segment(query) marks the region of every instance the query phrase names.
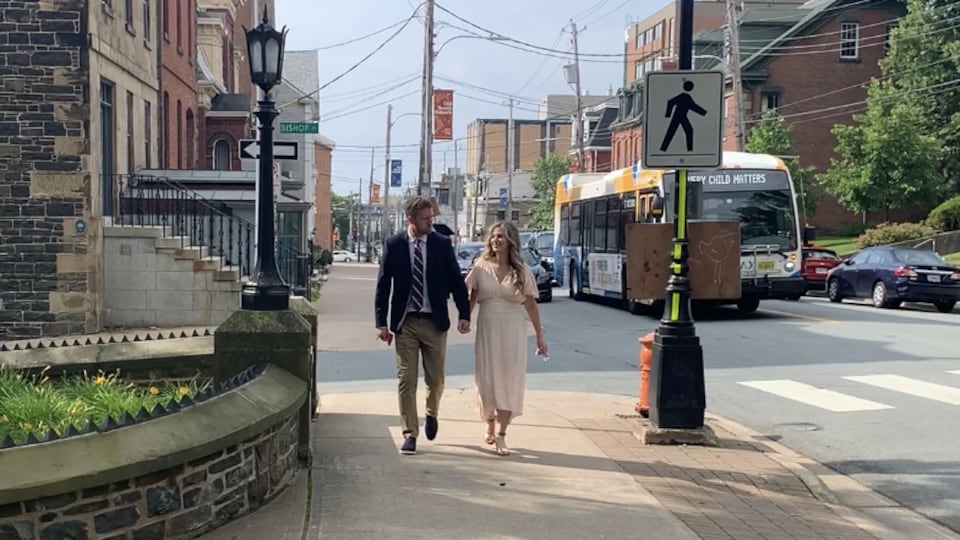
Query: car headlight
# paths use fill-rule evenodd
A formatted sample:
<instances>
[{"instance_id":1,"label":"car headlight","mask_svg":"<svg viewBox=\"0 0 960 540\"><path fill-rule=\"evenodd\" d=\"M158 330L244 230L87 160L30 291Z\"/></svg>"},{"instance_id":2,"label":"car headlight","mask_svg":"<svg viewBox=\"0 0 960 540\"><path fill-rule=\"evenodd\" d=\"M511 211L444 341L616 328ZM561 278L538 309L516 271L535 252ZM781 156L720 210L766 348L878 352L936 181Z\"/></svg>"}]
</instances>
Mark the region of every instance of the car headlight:
<instances>
[{"instance_id":1,"label":"car headlight","mask_svg":"<svg viewBox=\"0 0 960 540\"><path fill-rule=\"evenodd\" d=\"M787 261L784 265L784 269L788 272L792 272L796 267L796 263L792 261Z\"/></svg>"}]
</instances>

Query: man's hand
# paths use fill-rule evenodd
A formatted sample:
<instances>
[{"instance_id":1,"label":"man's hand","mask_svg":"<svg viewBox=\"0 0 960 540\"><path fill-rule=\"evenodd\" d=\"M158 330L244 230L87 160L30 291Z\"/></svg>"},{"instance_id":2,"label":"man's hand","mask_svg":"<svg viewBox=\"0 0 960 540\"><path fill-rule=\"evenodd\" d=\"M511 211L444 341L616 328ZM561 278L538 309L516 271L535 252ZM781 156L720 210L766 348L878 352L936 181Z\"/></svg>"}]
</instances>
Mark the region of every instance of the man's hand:
<instances>
[{"instance_id":1,"label":"man's hand","mask_svg":"<svg viewBox=\"0 0 960 540\"><path fill-rule=\"evenodd\" d=\"M393 335L390 332L388 327L378 327L378 339L385 342L387 345L391 345L393 339Z\"/></svg>"},{"instance_id":2,"label":"man's hand","mask_svg":"<svg viewBox=\"0 0 960 540\"><path fill-rule=\"evenodd\" d=\"M466 334L470 332L471 328L470 322L467 320L459 320L458 327L458 331L462 334Z\"/></svg>"}]
</instances>

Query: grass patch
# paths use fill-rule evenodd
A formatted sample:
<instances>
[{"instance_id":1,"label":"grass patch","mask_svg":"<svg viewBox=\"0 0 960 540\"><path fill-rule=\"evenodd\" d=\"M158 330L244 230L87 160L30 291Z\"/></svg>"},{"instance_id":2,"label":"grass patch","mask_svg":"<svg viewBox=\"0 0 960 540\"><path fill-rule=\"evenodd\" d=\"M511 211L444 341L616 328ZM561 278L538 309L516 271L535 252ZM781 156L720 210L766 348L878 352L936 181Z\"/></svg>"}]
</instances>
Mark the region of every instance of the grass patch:
<instances>
[{"instance_id":1,"label":"grass patch","mask_svg":"<svg viewBox=\"0 0 960 540\"><path fill-rule=\"evenodd\" d=\"M956 252L956 253L949 254L945 256L944 257L946 261L952 263L956 264L960 264L960 252Z\"/></svg>"},{"instance_id":2,"label":"grass patch","mask_svg":"<svg viewBox=\"0 0 960 540\"><path fill-rule=\"evenodd\" d=\"M101 372L94 376L84 374L51 381L45 371L29 377L20 372L0 367L0 441L8 436L18 443L25 441L30 433L41 439L49 429L61 436L71 424L80 427L88 421L102 427L109 417L118 418L127 412L134 416L143 407L151 411L157 404L165 404L172 400L179 401L185 396L192 397L206 389L208 383L195 378L182 382L163 381L140 384L123 381L118 372L109 374Z\"/></svg>"},{"instance_id":3,"label":"grass patch","mask_svg":"<svg viewBox=\"0 0 960 540\"><path fill-rule=\"evenodd\" d=\"M857 251L857 242L858 236L826 236L818 239L814 243L815 245L833 250L840 255L847 255Z\"/></svg>"}]
</instances>

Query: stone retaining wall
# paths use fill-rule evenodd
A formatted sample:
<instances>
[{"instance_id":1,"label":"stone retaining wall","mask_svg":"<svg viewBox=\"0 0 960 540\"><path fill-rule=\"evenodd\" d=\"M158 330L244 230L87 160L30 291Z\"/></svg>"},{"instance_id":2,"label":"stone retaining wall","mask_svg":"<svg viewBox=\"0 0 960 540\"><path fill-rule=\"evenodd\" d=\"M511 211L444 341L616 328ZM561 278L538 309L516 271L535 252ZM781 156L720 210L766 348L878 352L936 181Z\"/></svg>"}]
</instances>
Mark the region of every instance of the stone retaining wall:
<instances>
[{"instance_id":1,"label":"stone retaining wall","mask_svg":"<svg viewBox=\"0 0 960 540\"><path fill-rule=\"evenodd\" d=\"M138 540L193 537L260 506L288 485L297 469L296 448L299 421L294 416L262 433L226 450L216 452L192 462L125 481L25 502L0 505L0 536L3 540L70 539L102 538L112 540Z\"/></svg>"}]
</instances>

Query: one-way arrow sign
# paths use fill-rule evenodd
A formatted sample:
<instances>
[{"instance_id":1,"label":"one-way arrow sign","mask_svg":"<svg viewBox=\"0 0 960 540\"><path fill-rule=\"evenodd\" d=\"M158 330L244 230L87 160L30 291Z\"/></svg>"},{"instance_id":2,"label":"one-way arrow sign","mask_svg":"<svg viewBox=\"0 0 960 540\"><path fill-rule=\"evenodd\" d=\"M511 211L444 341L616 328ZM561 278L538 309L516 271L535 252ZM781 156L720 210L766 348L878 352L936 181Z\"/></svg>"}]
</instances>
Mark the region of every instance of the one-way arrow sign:
<instances>
[{"instance_id":1,"label":"one-way arrow sign","mask_svg":"<svg viewBox=\"0 0 960 540\"><path fill-rule=\"evenodd\" d=\"M273 141L273 147L274 159L296 160L298 157L298 143L295 141ZM247 139L241 139L239 147L239 154L241 159L259 159L261 147L259 140Z\"/></svg>"}]
</instances>

